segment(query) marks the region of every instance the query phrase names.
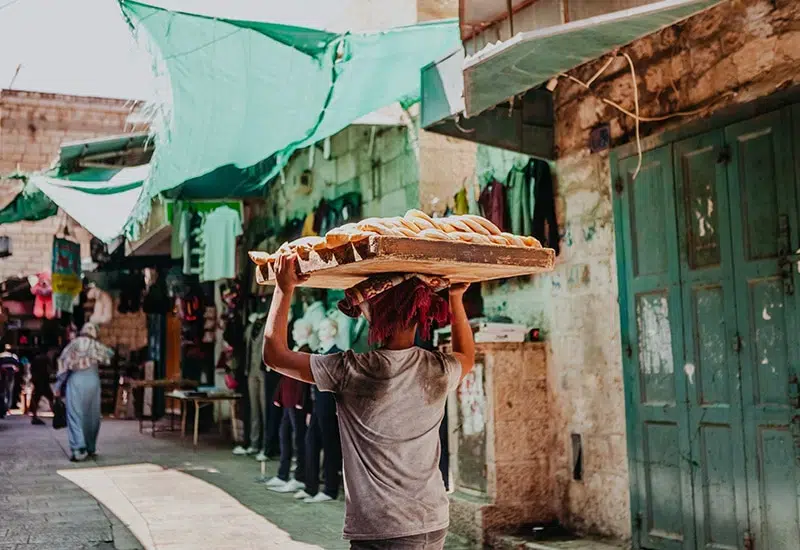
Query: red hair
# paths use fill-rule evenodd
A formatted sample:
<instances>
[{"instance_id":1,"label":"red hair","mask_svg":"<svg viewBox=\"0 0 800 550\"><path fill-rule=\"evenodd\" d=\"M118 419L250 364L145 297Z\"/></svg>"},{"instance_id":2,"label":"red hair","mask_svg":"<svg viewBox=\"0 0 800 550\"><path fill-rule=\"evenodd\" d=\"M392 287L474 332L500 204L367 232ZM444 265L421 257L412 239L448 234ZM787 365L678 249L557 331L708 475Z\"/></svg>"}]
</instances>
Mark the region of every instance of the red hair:
<instances>
[{"instance_id":1,"label":"red hair","mask_svg":"<svg viewBox=\"0 0 800 550\"><path fill-rule=\"evenodd\" d=\"M450 314L448 302L443 298L435 293L425 282L417 278L411 278L369 300L370 324L368 339L370 344L385 342L393 332L417 325L422 337L426 339L430 338L432 326L434 322L441 326L448 324L450 320Z\"/></svg>"}]
</instances>

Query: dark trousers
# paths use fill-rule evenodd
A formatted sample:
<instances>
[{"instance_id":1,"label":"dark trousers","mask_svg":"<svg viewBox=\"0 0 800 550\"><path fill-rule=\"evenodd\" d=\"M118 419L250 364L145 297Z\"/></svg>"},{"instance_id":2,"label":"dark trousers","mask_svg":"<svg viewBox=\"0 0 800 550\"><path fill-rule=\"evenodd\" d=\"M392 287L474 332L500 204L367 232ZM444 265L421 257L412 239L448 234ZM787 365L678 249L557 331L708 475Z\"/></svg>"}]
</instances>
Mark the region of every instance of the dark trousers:
<instances>
[{"instance_id":1,"label":"dark trousers","mask_svg":"<svg viewBox=\"0 0 800 550\"><path fill-rule=\"evenodd\" d=\"M391 539L350 541L350 550L443 550L447 532L447 528L439 531L435 531L423 534Z\"/></svg>"},{"instance_id":2,"label":"dark trousers","mask_svg":"<svg viewBox=\"0 0 800 550\"><path fill-rule=\"evenodd\" d=\"M30 410L34 418L35 416L36 418L40 400L46 397L52 410L53 407L54 395L51 387L48 381L41 380L43 381L34 381L30 406Z\"/></svg>"},{"instance_id":3,"label":"dark trousers","mask_svg":"<svg viewBox=\"0 0 800 550\"><path fill-rule=\"evenodd\" d=\"M288 482L293 454L293 443L297 451L297 465L295 471L295 479L300 482L304 482L305 474L305 443L306 427L305 420L306 414L305 410L290 408L284 408L280 428L280 463L277 478Z\"/></svg>"},{"instance_id":4,"label":"dark trousers","mask_svg":"<svg viewBox=\"0 0 800 550\"><path fill-rule=\"evenodd\" d=\"M324 452L324 480L325 484L324 493L334 499L338 498L339 484L339 473L342 463L341 447L334 393L322 392L314 388L315 401L311 419L306 436L306 492L313 497L319 490L320 468L320 451Z\"/></svg>"},{"instance_id":5,"label":"dark trousers","mask_svg":"<svg viewBox=\"0 0 800 550\"><path fill-rule=\"evenodd\" d=\"M265 454L270 457L278 456L280 453L280 439L279 435L280 427L283 415L283 409L274 404L275 394L280 377L277 372L271 370L266 372L265 387L267 407L267 419L265 424L264 445Z\"/></svg>"}]
</instances>

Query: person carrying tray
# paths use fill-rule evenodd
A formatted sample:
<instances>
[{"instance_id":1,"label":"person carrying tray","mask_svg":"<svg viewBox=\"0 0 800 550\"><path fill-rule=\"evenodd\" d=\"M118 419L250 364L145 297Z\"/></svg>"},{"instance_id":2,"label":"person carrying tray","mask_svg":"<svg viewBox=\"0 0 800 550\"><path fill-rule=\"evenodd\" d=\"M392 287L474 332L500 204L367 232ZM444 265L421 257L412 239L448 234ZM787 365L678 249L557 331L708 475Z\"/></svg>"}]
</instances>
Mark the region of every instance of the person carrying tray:
<instances>
[{"instance_id":1,"label":"person carrying tray","mask_svg":"<svg viewBox=\"0 0 800 550\"><path fill-rule=\"evenodd\" d=\"M443 278L411 274L399 274L373 277L348 290L338 307L346 314L357 318L362 312L370 323L369 342L382 344L377 350L361 354L347 352L325 355L296 352L288 348L287 327L293 291L307 277L298 273L296 254L276 258L276 287L265 327L264 362L282 374L317 386L320 391L335 393L342 444L346 512L343 537L350 540L352 550L395 548L437 550L443 548L449 524L448 500L438 464L441 451L439 433L447 395L474 366L474 341L462 301L467 284L450 285L449 302L435 293L450 284ZM427 336L435 322L443 326L452 317L452 354L428 351L413 345L417 331Z\"/></svg>"}]
</instances>

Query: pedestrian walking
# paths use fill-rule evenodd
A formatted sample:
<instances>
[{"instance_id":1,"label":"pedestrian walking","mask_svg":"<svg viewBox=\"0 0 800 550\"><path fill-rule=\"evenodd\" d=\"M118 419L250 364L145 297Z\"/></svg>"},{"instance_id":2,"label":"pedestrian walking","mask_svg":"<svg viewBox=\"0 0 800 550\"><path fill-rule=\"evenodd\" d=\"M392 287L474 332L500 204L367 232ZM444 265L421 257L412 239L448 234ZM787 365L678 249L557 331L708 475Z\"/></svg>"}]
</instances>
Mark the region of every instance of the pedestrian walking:
<instances>
[{"instance_id":1,"label":"pedestrian walking","mask_svg":"<svg viewBox=\"0 0 800 550\"><path fill-rule=\"evenodd\" d=\"M50 380L54 362L55 350L52 349L45 352L41 352L32 359L30 369L31 381L33 388L30 404L30 410L32 418L31 423L34 425L44 425L44 423L38 416L38 410L41 399L43 398L47 400L52 411L54 402L54 394L52 389Z\"/></svg>"},{"instance_id":2,"label":"pedestrian walking","mask_svg":"<svg viewBox=\"0 0 800 550\"><path fill-rule=\"evenodd\" d=\"M82 461L96 454L96 445L101 419L101 387L99 375L99 365L110 363L115 351L97 341L98 336L97 327L90 323L85 323L82 328L79 335L66 346L60 356L57 395L66 394L68 439L72 454L71 461ZM66 383L66 393L63 388Z\"/></svg>"},{"instance_id":3,"label":"pedestrian walking","mask_svg":"<svg viewBox=\"0 0 800 550\"><path fill-rule=\"evenodd\" d=\"M0 399L2 403L0 407L3 416L9 411L16 408L18 399L15 390L17 384L16 380L21 368L21 363L18 356L11 351L12 349L10 345L6 344L3 352L0 352Z\"/></svg>"},{"instance_id":4,"label":"pedestrian walking","mask_svg":"<svg viewBox=\"0 0 800 550\"><path fill-rule=\"evenodd\" d=\"M278 257L275 264L277 283L265 329L264 361L286 376L314 384L323 392L333 392L336 397L343 454L346 507L344 535L353 550L398 548L438 550L443 548L449 522L448 500L439 467L440 447L439 429L447 395L474 365L474 342L463 304L464 284L450 286L449 304L434 292L448 285L446 281L421 275L396 275L370 279L347 292L339 308L351 317L363 313L370 322L370 341L382 343L380 349L362 354L349 352L327 355L308 354L290 350L287 344L287 326L293 291L305 278L297 273L297 255ZM452 314L452 354L430 351L414 346L416 332L429 333L433 323L446 324Z\"/></svg>"}]
</instances>

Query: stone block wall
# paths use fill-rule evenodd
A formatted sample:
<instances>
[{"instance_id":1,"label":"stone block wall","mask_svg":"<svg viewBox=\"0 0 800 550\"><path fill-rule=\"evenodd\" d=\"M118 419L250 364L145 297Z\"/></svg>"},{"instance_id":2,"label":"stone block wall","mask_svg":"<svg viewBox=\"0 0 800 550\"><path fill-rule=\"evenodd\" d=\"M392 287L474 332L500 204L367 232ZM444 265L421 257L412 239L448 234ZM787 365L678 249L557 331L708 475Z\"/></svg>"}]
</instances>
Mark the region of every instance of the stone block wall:
<instances>
[{"instance_id":1,"label":"stone block wall","mask_svg":"<svg viewBox=\"0 0 800 550\"><path fill-rule=\"evenodd\" d=\"M634 120L600 101L605 96L633 112L632 77L626 60L620 57L598 78L591 93L563 78L555 90L557 161L553 166L557 198L556 204L563 249L552 274L483 285L486 313L509 315L513 320L540 327L549 343L548 378L553 406L554 447L551 465L558 516L563 523L575 529L626 538L630 536L627 454L611 180L608 153L589 154L589 132L599 124L609 122L614 145L631 142L634 135ZM635 63L642 115L653 118L680 111L699 111L694 114L641 124L642 136L648 136L708 115L727 105L751 101L800 82L800 28L800 4L792 0L732 0L625 47ZM491 169L504 178L514 154L478 146L476 173ZM571 434L582 437L584 464L583 480L572 480ZM569 73L584 81L589 80L607 60L604 56Z\"/></svg>"},{"instance_id":2,"label":"stone block wall","mask_svg":"<svg viewBox=\"0 0 800 550\"><path fill-rule=\"evenodd\" d=\"M547 345L542 343L482 343L476 345L476 366L448 401L450 464L456 489L451 498L451 522L453 531L478 543L485 543L492 532L522 525L551 523L556 517L553 480L550 474L553 440L553 427L550 421L552 404L548 382ZM486 479L485 491L478 491L473 482L484 470ZM485 437L485 447L478 444Z\"/></svg>"},{"instance_id":3,"label":"stone block wall","mask_svg":"<svg viewBox=\"0 0 800 550\"><path fill-rule=\"evenodd\" d=\"M296 153L284 170L282 178L278 178L270 190L268 201L276 201L279 222L283 223L293 217L301 217L313 210L322 198L332 199L349 192L359 191L362 196L364 217L401 215L409 208L418 206L419 196L419 171L416 156L410 142L407 127L374 127L366 126L351 126L331 137L329 158L324 158L322 143ZM306 192L300 184L301 177L306 170L311 171L313 181L310 191ZM313 164L309 158L313 153Z\"/></svg>"},{"instance_id":4,"label":"stone block wall","mask_svg":"<svg viewBox=\"0 0 800 550\"><path fill-rule=\"evenodd\" d=\"M119 300L115 296L114 301L114 313L111 322L100 327L99 336L100 341L106 345L112 347L126 347L130 350L134 350L139 349L147 345L147 317L145 313L141 311L135 313L121 314L117 311Z\"/></svg>"},{"instance_id":5,"label":"stone block wall","mask_svg":"<svg viewBox=\"0 0 800 550\"><path fill-rule=\"evenodd\" d=\"M142 130L128 123L128 116L139 108L138 104L130 101L12 90L0 90L0 182L2 186L3 208L16 194L19 184L14 180L7 180L2 177L19 170L26 172L46 169L57 159L61 144L65 142L115 135ZM37 222L24 222L0 225L0 234L11 237L13 256L0 260L0 280L15 276L25 276L50 269L52 236L64 226L66 217L63 213L58 216ZM82 257L88 257L91 236L82 228L70 222L70 233L81 245Z\"/></svg>"}]
</instances>

